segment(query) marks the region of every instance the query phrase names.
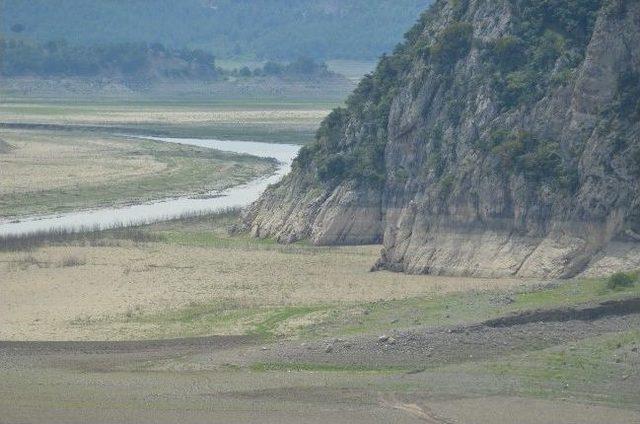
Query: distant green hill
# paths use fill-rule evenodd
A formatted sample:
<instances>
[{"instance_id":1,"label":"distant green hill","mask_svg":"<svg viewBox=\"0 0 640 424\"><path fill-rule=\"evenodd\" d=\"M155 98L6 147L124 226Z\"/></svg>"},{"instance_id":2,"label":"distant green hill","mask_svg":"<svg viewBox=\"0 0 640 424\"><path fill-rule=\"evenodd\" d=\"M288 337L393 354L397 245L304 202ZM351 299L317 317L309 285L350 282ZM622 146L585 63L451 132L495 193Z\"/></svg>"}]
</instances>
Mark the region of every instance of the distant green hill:
<instances>
[{"instance_id":1,"label":"distant green hill","mask_svg":"<svg viewBox=\"0 0 640 424\"><path fill-rule=\"evenodd\" d=\"M432 0L152 0L3 0L1 8L2 30L8 35L16 35L39 42L65 40L72 44L98 44L131 42L160 43L173 48L203 49L220 57L254 57L262 59L290 59L305 56L321 59L372 59L389 50L400 40L405 31Z\"/></svg>"}]
</instances>

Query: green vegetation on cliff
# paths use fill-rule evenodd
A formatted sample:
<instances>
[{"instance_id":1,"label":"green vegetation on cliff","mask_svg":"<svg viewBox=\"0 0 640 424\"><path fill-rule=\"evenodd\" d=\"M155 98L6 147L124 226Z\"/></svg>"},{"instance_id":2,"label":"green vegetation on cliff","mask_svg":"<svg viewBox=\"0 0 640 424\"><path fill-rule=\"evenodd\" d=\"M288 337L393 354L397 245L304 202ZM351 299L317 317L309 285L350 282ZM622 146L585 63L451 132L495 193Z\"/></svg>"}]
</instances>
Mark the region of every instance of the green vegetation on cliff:
<instances>
[{"instance_id":1,"label":"green vegetation on cliff","mask_svg":"<svg viewBox=\"0 0 640 424\"><path fill-rule=\"evenodd\" d=\"M328 183L348 179L367 184L382 184L388 176L383 163L391 103L399 88L416 68L421 68L424 76L431 72L433 78L449 85L453 84L453 72L457 63L466 58L474 46L479 51L485 79L491 83L492 94L504 110L530 107L544 96L551 87L568 84L584 56L602 0L546 0L542 1L508 0L513 15L512 32L487 42L475 39L473 23L461 20L452 22L435 36L427 30L445 3L451 3L461 17L469 1L439 2L423 14L419 21L405 36L405 42L397 46L392 56L383 56L376 70L365 77L347 102L347 109L337 109L322 125L315 144L304 149L298 161L299 168L313 164L320 182ZM478 148L498 157L505 172L524 174L529 180L549 182L561 189L575 190L578 176L574 163L566 163L557 140L545 140L525 132L495 127L489 140L478 140ZM620 82L618 101L620 113L628 115L640 114L638 74L629 73ZM434 142L441 139L429 162L439 169L435 174L442 175L442 163L440 155L442 131L437 138L435 130L426 136ZM453 121L459 120L463 105L454 99L449 100L447 115ZM414 92L422 87L414 84ZM357 124L359 133L354 133Z\"/></svg>"},{"instance_id":2,"label":"green vegetation on cliff","mask_svg":"<svg viewBox=\"0 0 640 424\"><path fill-rule=\"evenodd\" d=\"M612 240L634 243L640 240L640 225L638 184L640 148L638 57L630 46L640 45L640 3L630 0L437 0L390 56L383 57L375 71L361 82L343 110L336 111L323 125L315 143L305 149L289 179L266 193L252 212L250 225L255 234L284 241L308 238L317 244L349 244L384 239L385 248L375 268L417 273L572 277L597 265L597 254L612 255L631 268L638 264L609 249ZM538 247L530 240L541 240Z\"/></svg>"},{"instance_id":3,"label":"green vegetation on cliff","mask_svg":"<svg viewBox=\"0 0 640 424\"><path fill-rule=\"evenodd\" d=\"M584 57L585 50L594 27L597 14L602 5L602 0L544 0L535 2L523 0L510 0L515 16L512 34L497 39L483 46L487 68L494 76L494 88L497 92L504 106L508 108L537 101L542 97L551 84L565 84L570 81L573 73Z\"/></svg>"}]
</instances>

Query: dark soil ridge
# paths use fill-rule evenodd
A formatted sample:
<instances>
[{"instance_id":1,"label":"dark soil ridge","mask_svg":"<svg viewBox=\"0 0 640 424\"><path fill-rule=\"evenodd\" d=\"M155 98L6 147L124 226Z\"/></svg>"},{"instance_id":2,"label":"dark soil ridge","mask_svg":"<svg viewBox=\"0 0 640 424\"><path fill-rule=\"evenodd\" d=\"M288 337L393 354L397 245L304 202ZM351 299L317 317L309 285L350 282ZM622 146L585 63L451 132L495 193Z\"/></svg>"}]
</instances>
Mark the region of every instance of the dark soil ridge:
<instances>
[{"instance_id":1,"label":"dark soil ridge","mask_svg":"<svg viewBox=\"0 0 640 424\"><path fill-rule=\"evenodd\" d=\"M62 341L58 342L48 341L0 341L0 355L32 355L55 354L128 354L135 353L170 352L210 350L210 351L231 349L242 346L248 346L257 343L256 337L242 336L212 336L210 337L192 338L157 340L123 341Z\"/></svg>"},{"instance_id":2,"label":"dark soil ridge","mask_svg":"<svg viewBox=\"0 0 640 424\"><path fill-rule=\"evenodd\" d=\"M436 366L493 359L507 355L535 351L603 335L640 328L640 296L594 304L584 304L580 306L540 310L529 310L481 322L448 326L421 327L406 330L396 329L380 336L363 335L345 339L334 339L300 344L295 342L276 346L272 352L266 354L267 364L271 363L279 365L314 364L372 369L391 367L414 368L420 370Z\"/></svg>"},{"instance_id":3,"label":"dark soil ridge","mask_svg":"<svg viewBox=\"0 0 640 424\"><path fill-rule=\"evenodd\" d=\"M542 309L519 312L512 315L502 317L485 321L480 324L481 325L494 328L505 327L541 322L550 322L585 321L591 321L605 317L612 316L622 316L636 313L640 313L640 297L636 297L626 299L605 301L595 305L587 305L576 307L567 307L552 309Z\"/></svg>"},{"instance_id":4,"label":"dark soil ridge","mask_svg":"<svg viewBox=\"0 0 640 424\"><path fill-rule=\"evenodd\" d=\"M122 127L115 125L104 125L60 124L28 123L14 123L0 122L0 129L21 130L34 130L57 131L72 131L95 132L121 133L131 135L142 135L158 137L167 136L168 133L156 129L148 128Z\"/></svg>"},{"instance_id":5,"label":"dark soil ridge","mask_svg":"<svg viewBox=\"0 0 640 424\"><path fill-rule=\"evenodd\" d=\"M337 339L311 343L291 343L274 347L272 352L264 352L255 359L281 367L312 364L360 369L385 369L389 367L420 370L445 365L496 359L507 355L537 351L555 346L576 342L581 340L640 328L640 314L629 314L622 316L609 316L587 321L583 320L574 320L563 322L534 322L518 325L499 327L491 327L480 325L453 327L441 327L418 329L411 331L394 331L384 336L363 336L347 339Z\"/></svg>"}]
</instances>

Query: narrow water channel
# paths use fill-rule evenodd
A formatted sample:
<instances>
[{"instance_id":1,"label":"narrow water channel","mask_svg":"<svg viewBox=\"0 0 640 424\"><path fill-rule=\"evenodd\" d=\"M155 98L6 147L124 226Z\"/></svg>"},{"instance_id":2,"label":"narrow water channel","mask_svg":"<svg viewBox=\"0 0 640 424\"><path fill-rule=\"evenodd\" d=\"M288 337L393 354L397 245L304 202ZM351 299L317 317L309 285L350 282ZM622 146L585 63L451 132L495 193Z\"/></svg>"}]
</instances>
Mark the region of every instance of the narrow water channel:
<instances>
[{"instance_id":1,"label":"narrow water channel","mask_svg":"<svg viewBox=\"0 0 640 424\"><path fill-rule=\"evenodd\" d=\"M58 230L80 231L86 229L97 229L104 230L117 227L138 225L169 220L189 214L209 213L237 207L245 207L257 200L268 186L277 182L289 172L291 165L301 146L296 145L267 143L244 141L229 141L223 140L147 137L145 138L165 142L197 146L223 151L277 159L280 165L274 174L256 179L243 185L233 187L223 191L209 193L208 196L169 198L141 204L118 207L78 211L54 215L29 217L11 222L0 220L0 236L15 235L26 235L38 232Z\"/></svg>"}]
</instances>

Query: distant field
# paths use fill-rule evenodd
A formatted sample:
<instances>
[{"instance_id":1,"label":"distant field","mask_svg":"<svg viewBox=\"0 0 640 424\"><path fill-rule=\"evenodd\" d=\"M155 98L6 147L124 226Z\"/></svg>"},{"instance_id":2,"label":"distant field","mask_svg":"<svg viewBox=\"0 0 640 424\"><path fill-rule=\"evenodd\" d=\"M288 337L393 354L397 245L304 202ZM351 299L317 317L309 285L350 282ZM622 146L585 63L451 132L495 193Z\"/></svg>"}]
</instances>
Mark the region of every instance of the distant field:
<instances>
[{"instance_id":1,"label":"distant field","mask_svg":"<svg viewBox=\"0 0 640 424\"><path fill-rule=\"evenodd\" d=\"M6 153L0 153L0 218L37 214L47 214L73 210L143 202L177 195L206 193L240 184L273 171L276 165L270 161L247 156L228 154L207 149L156 142L87 131L1 130L1 137L13 147Z\"/></svg>"},{"instance_id":2,"label":"distant field","mask_svg":"<svg viewBox=\"0 0 640 424\"><path fill-rule=\"evenodd\" d=\"M205 102L196 100L182 101L167 101L103 100L99 101L57 100L4 99L0 104L0 124L43 124L83 126L93 128L105 128L115 132L132 132L138 134L183 137L229 139L302 144L311 141L321 121L340 102L333 100L294 100L265 98L261 99L224 99Z\"/></svg>"},{"instance_id":3,"label":"distant field","mask_svg":"<svg viewBox=\"0 0 640 424\"><path fill-rule=\"evenodd\" d=\"M364 61L342 60L331 60L326 63L332 71L343 75L353 82L358 82L365 75L373 71L377 65L377 61Z\"/></svg>"},{"instance_id":4,"label":"distant field","mask_svg":"<svg viewBox=\"0 0 640 424\"><path fill-rule=\"evenodd\" d=\"M289 318L302 317L302 322L322 317L328 306L372 302L383 299L402 299L421 295L518 286L522 282L515 280L483 280L439 278L368 272L379 252L380 246L321 248L303 245L284 246L243 236L232 237L227 234L227 227L238 220L237 214L154 225L143 229L161 242L137 244L105 234L103 241L71 242L30 252L0 253L0 278L3 282L0 292L0 339L133 339L215 334L242 334L253 329L261 319L291 309L295 313ZM21 308L24 295L39 297L38 306ZM69 267L61 266L68 257L80 258L81 265ZM26 324L40 318L40 325L34 327Z\"/></svg>"}]
</instances>

